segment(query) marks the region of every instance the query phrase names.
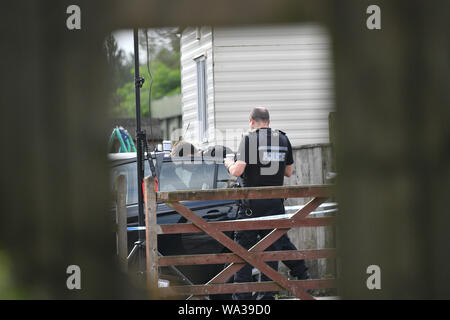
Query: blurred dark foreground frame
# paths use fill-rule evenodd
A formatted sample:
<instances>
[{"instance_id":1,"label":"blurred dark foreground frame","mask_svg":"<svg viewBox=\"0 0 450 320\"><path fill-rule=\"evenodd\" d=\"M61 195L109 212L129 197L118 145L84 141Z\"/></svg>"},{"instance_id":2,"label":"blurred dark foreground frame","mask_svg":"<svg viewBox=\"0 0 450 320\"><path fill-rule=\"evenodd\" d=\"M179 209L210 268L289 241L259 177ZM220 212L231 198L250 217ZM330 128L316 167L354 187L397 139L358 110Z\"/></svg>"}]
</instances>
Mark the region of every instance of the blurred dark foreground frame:
<instances>
[{"instance_id":1,"label":"blurred dark foreground frame","mask_svg":"<svg viewBox=\"0 0 450 320\"><path fill-rule=\"evenodd\" d=\"M81 10L81 30L68 30L66 25L68 1L11 1L3 3L0 31L4 45L2 52L2 104L1 149L7 151L1 156L0 244L2 271L8 280L1 294L8 298L149 298L120 272L115 256L113 220L109 215L109 176L106 158L107 134L110 128L107 118L106 102L107 72L102 47L105 36L113 30L140 27L318 22L327 27L332 37L335 80L336 134L333 138L339 175L337 194L340 208L338 249L341 262L339 293L343 298L366 299L450 298L450 268L448 194L450 187L450 125L449 55L450 5L449 1L303 1L295 0L221 1L188 0L118 1L76 1ZM366 7L376 3L381 9L381 30L366 29ZM81 290L69 290L66 285L68 265L80 265L82 281ZM377 264L381 270L381 290L368 290L366 268Z\"/></svg>"}]
</instances>

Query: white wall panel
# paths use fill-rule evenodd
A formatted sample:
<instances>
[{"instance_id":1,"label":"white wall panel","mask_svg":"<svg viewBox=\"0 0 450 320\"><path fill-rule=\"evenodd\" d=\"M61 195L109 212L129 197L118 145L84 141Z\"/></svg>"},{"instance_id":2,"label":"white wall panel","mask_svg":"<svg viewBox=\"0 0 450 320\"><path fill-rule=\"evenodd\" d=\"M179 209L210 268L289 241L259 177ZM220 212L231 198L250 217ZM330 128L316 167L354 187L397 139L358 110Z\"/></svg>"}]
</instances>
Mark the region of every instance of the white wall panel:
<instances>
[{"instance_id":1,"label":"white wall panel","mask_svg":"<svg viewBox=\"0 0 450 320\"><path fill-rule=\"evenodd\" d=\"M227 130L244 131L248 129L248 116L252 108L259 105L268 107L271 115L271 127L285 131L294 146L317 143L329 143L328 130L328 114L333 108L333 91L332 64L330 54L330 41L325 29L317 25L305 25L267 26L220 28L214 28L213 33L216 126L217 130ZM227 145L233 149L237 148L234 137L227 137Z\"/></svg>"},{"instance_id":2,"label":"white wall panel","mask_svg":"<svg viewBox=\"0 0 450 320\"><path fill-rule=\"evenodd\" d=\"M196 28L187 28L183 31L181 42L183 124L184 130L190 122L188 133L195 133L198 129L195 122L197 118L197 105L196 66L193 58L203 53L207 55L208 114L210 133L209 144L223 143L235 150L242 134L248 129L248 116L252 108L259 105L268 107L271 115L271 127L285 131L294 146L329 142L328 131L328 113L334 109L332 63L330 53L331 43L326 30L319 25L311 24L296 25L224 27L218 28L201 27L201 40L196 40ZM222 134L228 133L223 141L220 133L214 141L213 129L220 130Z\"/></svg>"},{"instance_id":3,"label":"white wall panel","mask_svg":"<svg viewBox=\"0 0 450 320\"><path fill-rule=\"evenodd\" d=\"M209 136L210 141L214 139L214 107L213 62L212 39L212 27L200 27L200 39L197 39L197 27L187 27L182 33L180 48L181 58L181 79L182 109L183 115L182 119L183 125L182 133L186 138L192 142L198 147L202 147L202 143L199 141L198 132L199 128L197 119L198 109L197 84L197 70L196 63L194 59L202 55L206 55L206 75L207 97Z\"/></svg>"}]
</instances>

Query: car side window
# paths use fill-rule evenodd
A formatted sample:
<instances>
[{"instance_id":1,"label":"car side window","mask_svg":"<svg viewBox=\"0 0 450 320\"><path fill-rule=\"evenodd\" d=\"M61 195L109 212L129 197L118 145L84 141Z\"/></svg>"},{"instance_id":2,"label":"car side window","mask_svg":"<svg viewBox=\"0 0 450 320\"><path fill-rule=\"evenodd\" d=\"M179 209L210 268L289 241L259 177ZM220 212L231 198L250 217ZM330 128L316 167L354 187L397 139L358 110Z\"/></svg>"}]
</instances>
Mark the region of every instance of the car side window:
<instances>
[{"instance_id":1,"label":"car side window","mask_svg":"<svg viewBox=\"0 0 450 320\"><path fill-rule=\"evenodd\" d=\"M229 188L232 184L236 182L237 178L231 175L223 164L218 164L218 170L217 179L216 184L217 182L217 189L225 188Z\"/></svg>"},{"instance_id":2,"label":"car side window","mask_svg":"<svg viewBox=\"0 0 450 320\"><path fill-rule=\"evenodd\" d=\"M130 204L134 204L138 202L137 176L137 166L136 162L128 163L116 166L111 169L111 176L112 180L111 186L113 186L116 177L122 174L126 176L127 184L127 197L126 201L127 205ZM144 176L150 175L150 170L149 166L148 161L145 161L144 166Z\"/></svg>"},{"instance_id":3,"label":"car side window","mask_svg":"<svg viewBox=\"0 0 450 320\"><path fill-rule=\"evenodd\" d=\"M120 165L112 168L112 185L114 185L114 181L117 176L121 175L125 175L126 179L127 187L127 192L126 203L129 204L135 203L138 201L137 190L137 180L136 163L130 163L128 164Z\"/></svg>"}]
</instances>

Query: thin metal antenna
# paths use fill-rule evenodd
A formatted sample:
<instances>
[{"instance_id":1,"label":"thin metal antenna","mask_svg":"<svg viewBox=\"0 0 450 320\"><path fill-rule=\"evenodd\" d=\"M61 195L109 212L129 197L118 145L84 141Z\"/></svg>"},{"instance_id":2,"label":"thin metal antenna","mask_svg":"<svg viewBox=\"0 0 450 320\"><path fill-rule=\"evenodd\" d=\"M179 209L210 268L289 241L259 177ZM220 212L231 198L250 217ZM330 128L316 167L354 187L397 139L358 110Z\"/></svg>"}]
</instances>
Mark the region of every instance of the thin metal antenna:
<instances>
[{"instance_id":1,"label":"thin metal antenna","mask_svg":"<svg viewBox=\"0 0 450 320\"><path fill-rule=\"evenodd\" d=\"M138 33L138 29L133 29L135 62L135 90L136 112L136 117L137 163L137 174L138 204L138 222L139 226L145 226L144 206L142 185L144 176L144 170L143 161L144 157L143 150L143 138L145 141L145 132L142 132L141 127L141 119L140 96L140 89L145 80L139 76L139 54ZM138 255L139 271L145 270L144 267L145 254L144 256L143 244L145 240L145 235L144 231L140 230L138 232L138 242L134 243L138 250Z\"/></svg>"},{"instance_id":2,"label":"thin metal antenna","mask_svg":"<svg viewBox=\"0 0 450 320\"><path fill-rule=\"evenodd\" d=\"M150 132L153 149L154 152L156 149L156 145L154 142L154 140L152 128L152 120L151 103L151 99L152 87L153 79L150 68L149 57L149 52L148 33L148 29L144 29L146 39L146 43L147 63L147 68L149 75L150 79L149 88L149 92L148 101L149 105L148 110L150 125Z\"/></svg>"}]
</instances>

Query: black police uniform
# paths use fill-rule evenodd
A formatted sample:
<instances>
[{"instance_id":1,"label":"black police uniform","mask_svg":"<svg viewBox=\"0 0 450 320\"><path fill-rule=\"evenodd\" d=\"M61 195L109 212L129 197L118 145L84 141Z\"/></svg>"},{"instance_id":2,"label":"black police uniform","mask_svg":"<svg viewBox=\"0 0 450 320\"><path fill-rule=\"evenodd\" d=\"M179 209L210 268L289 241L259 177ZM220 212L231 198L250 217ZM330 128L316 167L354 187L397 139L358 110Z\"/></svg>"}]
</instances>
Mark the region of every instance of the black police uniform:
<instances>
[{"instance_id":1,"label":"black police uniform","mask_svg":"<svg viewBox=\"0 0 450 320\"><path fill-rule=\"evenodd\" d=\"M284 132L267 128L262 128L249 133L242 138L236 160L244 161L247 164L244 172L241 177L242 187L273 186L283 186L285 169L287 165L293 164L292 148L289 140ZM244 219L254 217L258 217L281 214L285 213L283 199L250 199L244 201L244 206L238 210L238 219ZM235 231L235 241L247 249L254 245L258 239L267 235L271 231L267 230L252 230L248 231ZM304 260L283 261L290 269L292 275L301 278L308 272ZM291 250L297 250L288 237L285 235L266 249L268 251ZM251 274L252 268L248 263L234 275L234 282L252 282ZM238 293L233 295L233 299L252 299L251 293ZM259 299L273 299L273 292L268 292L259 295ZM278 262L267 262L273 269L278 270ZM271 281L268 277L262 275L261 281Z\"/></svg>"}]
</instances>

